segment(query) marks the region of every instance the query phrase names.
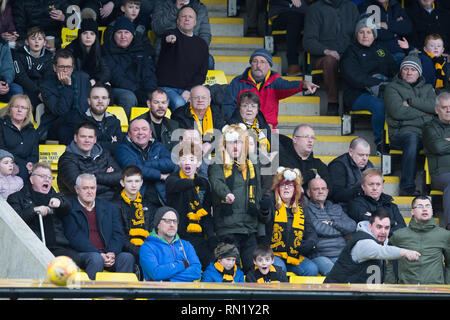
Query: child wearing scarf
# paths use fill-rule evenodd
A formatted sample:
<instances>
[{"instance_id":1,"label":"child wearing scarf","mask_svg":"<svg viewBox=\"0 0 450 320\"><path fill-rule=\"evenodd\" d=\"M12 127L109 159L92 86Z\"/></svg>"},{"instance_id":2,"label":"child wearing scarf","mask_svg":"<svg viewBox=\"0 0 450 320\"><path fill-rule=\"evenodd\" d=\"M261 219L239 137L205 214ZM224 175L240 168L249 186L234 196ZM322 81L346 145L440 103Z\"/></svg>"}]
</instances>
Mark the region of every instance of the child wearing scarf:
<instances>
[{"instance_id":1,"label":"child wearing scarf","mask_svg":"<svg viewBox=\"0 0 450 320\"><path fill-rule=\"evenodd\" d=\"M253 256L253 260L255 265L255 269L250 271L246 276L246 282L267 283L272 283L289 282L286 274L280 266L274 265L274 255L273 250L268 246L263 244L259 244L255 250Z\"/></svg>"},{"instance_id":2,"label":"child wearing scarf","mask_svg":"<svg viewBox=\"0 0 450 320\"><path fill-rule=\"evenodd\" d=\"M236 266L236 261L239 261L239 252L236 246L233 244L231 239L223 239L227 242L222 242L218 244L214 251L216 261L210 264L203 273L202 276L201 282L227 282L231 283L244 282L244 275L242 271Z\"/></svg>"}]
</instances>

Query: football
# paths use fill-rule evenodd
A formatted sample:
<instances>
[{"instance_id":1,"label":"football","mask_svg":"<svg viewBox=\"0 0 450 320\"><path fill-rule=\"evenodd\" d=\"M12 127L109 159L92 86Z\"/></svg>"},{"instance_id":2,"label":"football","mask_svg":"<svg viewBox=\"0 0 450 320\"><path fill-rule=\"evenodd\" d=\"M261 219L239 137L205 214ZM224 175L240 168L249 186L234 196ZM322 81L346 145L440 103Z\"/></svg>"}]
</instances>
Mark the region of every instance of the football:
<instances>
[{"instance_id":1,"label":"football","mask_svg":"<svg viewBox=\"0 0 450 320\"><path fill-rule=\"evenodd\" d=\"M47 276L48 280L57 285L62 286L66 285L69 278L74 274L79 271L77 266L74 261L70 258L66 256L58 256L48 265L47 270Z\"/></svg>"}]
</instances>

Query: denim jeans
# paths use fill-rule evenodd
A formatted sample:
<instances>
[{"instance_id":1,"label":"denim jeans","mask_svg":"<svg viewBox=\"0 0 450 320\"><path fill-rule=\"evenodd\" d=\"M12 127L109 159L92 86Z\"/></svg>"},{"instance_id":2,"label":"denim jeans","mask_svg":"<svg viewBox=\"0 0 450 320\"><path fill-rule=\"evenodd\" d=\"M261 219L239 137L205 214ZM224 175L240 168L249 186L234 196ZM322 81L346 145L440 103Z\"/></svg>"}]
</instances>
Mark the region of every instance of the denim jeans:
<instances>
[{"instance_id":1,"label":"denim jeans","mask_svg":"<svg viewBox=\"0 0 450 320\"><path fill-rule=\"evenodd\" d=\"M402 158L401 175L399 188L404 190L407 189L415 188L416 164L418 152L423 148L422 141L422 137L415 133L411 131L399 131L393 135L390 139L390 145L391 149L399 149L403 151Z\"/></svg>"},{"instance_id":2,"label":"denim jeans","mask_svg":"<svg viewBox=\"0 0 450 320\"><path fill-rule=\"evenodd\" d=\"M312 260L317 266L320 274L323 276L327 276L328 274L331 270L335 262L337 261L338 257L335 257L331 258L323 256L320 256L313 259Z\"/></svg>"},{"instance_id":3,"label":"denim jeans","mask_svg":"<svg viewBox=\"0 0 450 320\"><path fill-rule=\"evenodd\" d=\"M18 84L14 83L10 83L9 86L10 89L8 93L4 95L0 96L0 101L7 102L9 102L10 99L13 95L18 94L23 94L24 92L22 86L21 86Z\"/></svg>"},{"instance_id":4,"label":"denim jeans","mask_svg":"<svg viewBox=\"0 0 450 320\"><path fill-rule=\"evenodd\" d=\"M305 257L303 261L298 265L297 266L289 264L288 263L287 265L285 260L275 255L274 260L274 265L280 266L283 270L283 272L292 272L300 276L317 276L319 270L316 264L311 260Z\"/></svg>"},{"instance_id":5,"label":"denim jeans","mask_svg":"<svg viewBox=\"0 0 450 320\"><path fill-rule=\"evenodd\" d=\"M169 87L162 87L163 90L165 90L168 96L169 100L169 105L170 109L173 113L176 109L183 106L187 103L181 95L184 91L184 89L181 89Z\"/></svg>"},{"instance_id":6,"label":"denim jeans","mask_svg":"<svg viewBox=\"0 0 450 320\"><path fill-rule=\"evenodd\" d=\"M372 112L372 117L371 121L372 125L374 140L375 144L377 145L382 142L382 138L384 126L385 118L385 110L384 99L376 97L368 93L364 93L356 99L351 107L352 110L368 110Z\"/></svg>"}]
</instances>

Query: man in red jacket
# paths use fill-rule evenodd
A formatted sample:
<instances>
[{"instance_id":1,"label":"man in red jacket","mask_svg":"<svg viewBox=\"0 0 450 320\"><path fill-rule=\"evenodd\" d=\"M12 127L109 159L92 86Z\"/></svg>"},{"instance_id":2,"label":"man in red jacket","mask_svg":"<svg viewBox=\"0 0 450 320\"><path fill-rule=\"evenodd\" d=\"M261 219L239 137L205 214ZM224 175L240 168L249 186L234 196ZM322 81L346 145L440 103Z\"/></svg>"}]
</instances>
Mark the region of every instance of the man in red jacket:
<instances>
[{"instance_id":1,"label":"man in red jacket","mask_svg":"<svg viewBox=\"0 0 450 320\"><path fill-rule=\"evenodd\" d=\"M279 74L270 69L273 65L271 53L264 49L257 49L252 54L249 61L250 65L243 74L234 78L229 85L224 97L222 105L223 112L226 120L230 118L237 104L240 94L245 91L252 91L258 94L261 101L261 110L270 126L274 128L278 123L277 119L279 106L279 100L286 98L307 89L310 93L314 93L319 86L307 81L289 81L281 78Z\"/></svg>"}]
</instances>

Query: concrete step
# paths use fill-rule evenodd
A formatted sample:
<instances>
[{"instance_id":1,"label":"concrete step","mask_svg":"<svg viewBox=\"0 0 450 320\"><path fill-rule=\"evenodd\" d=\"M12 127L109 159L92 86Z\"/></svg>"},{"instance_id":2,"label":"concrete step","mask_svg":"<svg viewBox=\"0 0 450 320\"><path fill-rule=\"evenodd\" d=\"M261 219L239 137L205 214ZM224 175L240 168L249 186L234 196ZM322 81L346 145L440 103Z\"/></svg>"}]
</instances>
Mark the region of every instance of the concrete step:
<instances>
[{"instance_id":1,"label":"concrete step","mask_svg":"<svg viewBox=\"0 0 450 320\"><path fill-rule=\"evenodd\" d=\"M213 56L215 61L215 69L219 70L223 70L227 74L241 74L246 68L250 66L249 61L251 55L245 56L238 56L216 55L218 56ZM281 72L281 58L276 56L273 59L273 65L272 70L273 70L279 73Z\"/></svg>"},{"instance_id":2,"label":"concrete step","mask_svg":"<svg viewBox=\"0 0 450 320\"><path fill-rule=\"evenodd\" d=\"M244 37L244 18L216 17L210 17L209 19L211 30L211 34L215 36L236 37Z\"/></svg>"},{"instance_id":3,"label":"concrete step","mask_svg":"<svg viewBox=\"0 0 450 320\"><path fill-rule=\"evenodd\" d=\"M338 116L327 116L305 115L288 115L282 114L280 109L280 114L277 119L279 123L277 127L281 134L292 135L294 128L300 124L309 124L315 131L316 136L340 136L341 132L341 118ZM304 102L298 107L299 111L304 109L311 110L309 109L318 110L318 106ZM349 146L335 153L336 154L341 154L347 150ZM300 97L306 100L319 97L311 96ZM321 152L316 154L322 154Z\"/></svg>"},{"instance_id":4,"label":"concrete step","mask_svg":"<svg viewBox=\"0 0 450 320\"><path fill-rule=\"evenodd\" d=\"M393 202L399 207L400 213L401 213L403 217L411 217L411 212L410 214L411 207L411 203L414 198L415 197L413 197L393 196L394 200Z\"/></svg>"},{"instance_id":5,"label":"concrete step","mask_svg":"<svg viewBox=\"0 0 450 320\"><path fill-rule=\"evenodd\" d=\"M400 180L398 176L384 176L384 193L388 194L394 197L399 196L399 180Z\"/></svg>"},{"instance_id":6,"label":"concrete step","mask_svg":"<svg viewBox=\"0 0 450 320\"><path fill-rule=\"evenodd\" d=\"M288 116L320 116L320 98L316 96L299 96L295 95L279 101L279 115ZM287 121L286 124L288 125L293 122Z\"/></svg>"},{"instance_id":7,"label":"concrete step","mask_svg":"<svg viewBox=\"0 0 450 320\"><path fill-rule=\"evenodd\" d=\"M227 0L203 0L201 1L207 8L209 17L227 17Z\"/></svg>"},{"instance_id":8,"label":"concrete step","mask_svg":"<svg viewBox=\"0 0 450 320\"><path fill-rule=\"evenodd\" d=\"M264 48L264 38L256 37L228 37L212 36L209 52L213 55L224 55L247 56L251 56L251 55L255 49Z\"/></svg>"}]
</instances>

